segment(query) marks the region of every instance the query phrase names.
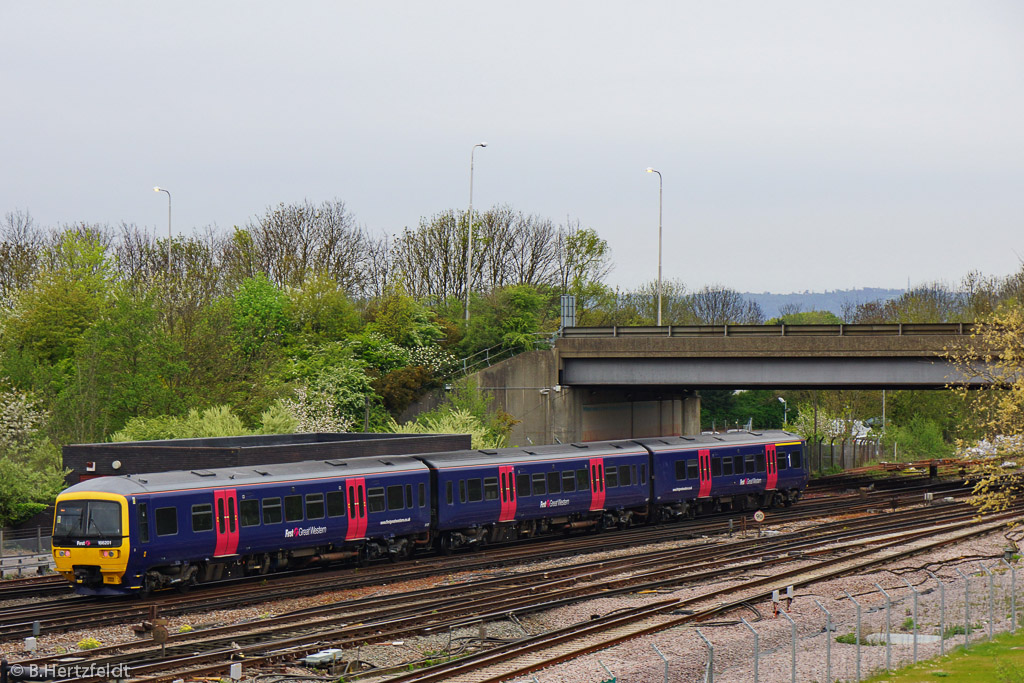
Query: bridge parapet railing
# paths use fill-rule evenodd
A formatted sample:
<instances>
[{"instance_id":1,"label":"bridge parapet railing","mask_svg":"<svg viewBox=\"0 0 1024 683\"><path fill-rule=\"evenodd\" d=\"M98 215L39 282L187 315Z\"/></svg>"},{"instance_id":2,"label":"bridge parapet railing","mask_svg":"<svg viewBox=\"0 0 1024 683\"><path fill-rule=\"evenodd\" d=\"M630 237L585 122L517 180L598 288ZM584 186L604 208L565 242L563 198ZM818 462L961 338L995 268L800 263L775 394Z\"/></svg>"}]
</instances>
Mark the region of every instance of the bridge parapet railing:
<instances>
[{"instance_id":1,"label":"bridge parapet railing","mask_svg":"<svg viewBox=\"0 0 1024 683\"><path fill-rule=\"evenodd\" d=\"M971 334L974 330L973 323L894 323L888 324L779 325L694 325L575 327L563 328L559 334L564 338L647 337L731 337L760 336L917 336L922 335L959 336Z\"/></svg>"}]
</instances>

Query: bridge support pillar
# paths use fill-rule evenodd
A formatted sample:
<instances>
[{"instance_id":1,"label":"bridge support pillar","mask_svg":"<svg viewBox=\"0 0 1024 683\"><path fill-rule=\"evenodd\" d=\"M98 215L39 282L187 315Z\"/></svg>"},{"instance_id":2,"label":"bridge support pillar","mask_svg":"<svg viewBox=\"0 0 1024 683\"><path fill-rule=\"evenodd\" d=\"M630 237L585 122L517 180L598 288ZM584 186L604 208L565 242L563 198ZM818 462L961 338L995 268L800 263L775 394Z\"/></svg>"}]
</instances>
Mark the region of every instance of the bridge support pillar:
<instances>
[{"instance_id":1,"label":"bridge support pillar","mask_svg":"<svg viewBox=\"0 0 1024 683\"><path fill-rule=\"evenodd\" d=\"M701 422L700 418L701 408L701 402L699 394L693 394L682 399L682 434L687 435L693 435L700 434L701 430Z\"/></svg>"}]
</instances>

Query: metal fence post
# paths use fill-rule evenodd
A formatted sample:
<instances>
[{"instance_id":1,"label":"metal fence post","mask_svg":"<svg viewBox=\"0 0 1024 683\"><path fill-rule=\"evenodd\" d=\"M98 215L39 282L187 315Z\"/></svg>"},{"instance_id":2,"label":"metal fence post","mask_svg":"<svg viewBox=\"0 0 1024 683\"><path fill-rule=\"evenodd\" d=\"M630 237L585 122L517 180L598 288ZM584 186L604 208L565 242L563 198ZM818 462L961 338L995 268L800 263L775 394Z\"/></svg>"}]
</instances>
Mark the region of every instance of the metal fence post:
<instances>
[{"instance_id":1,"label":"metal fence post","mask_svg":"<svg viewBox=\"0 0 1024 683\"><path fill-rule=\"evenodd\" d=\"M741 617L740 621L750 630L753 635L754 641L753 651L754 655L753 676L753 683L758 683L759 673L759 634L745 619Z\"/></svg>"},{"instance_id":2,"label":"metal fence post","mask_svg":"<svg viewBox=\"0 0 1024 683\"><path fill-rule=\"evenodd\" d=\"M964 579L965 585L964 591L965 599L965 603L964 622L965 626L964 631L964 643L965 649L969 649L970 620L969 619L969 579L958 567L953 569Z\"/></svg>"},{"instance_id":3,"label":"metal fence post","mask_svg":"<svg viewBox=\"0 0 1024 683\"><path fill-rule=\"evenodd\" d=\"M988 575L989 595L989 640L991 641L993 637L994 611L994 597L993 574L988 568L982 565L982 570Z\"/></svg>"},{"instance_id":4,"label":"metal fence post","mask_svg":"<svg viewBox=\"0 0 1024 683\"><path fill-rule=\"evenodd\" d=\"M698 635L706 644L708 648L709 658L705 678L705 683L713 683L714 679L713 660L713 653L714 651L713 646L709 640L701 633L699 629L694 629ZM668 679L667 677L668 673L667 662L666 663L666 674L665 683L667 683Z\"/></svg>"},{"instance_id":5,"label":"metal fence post","mask_svg":"<svg viewBox=\"0 0 1024 683\"><path fill-rule=\"evenodd\" d=\"M1011 624L1012 632L1016 632L1016 611L1015 588L1015 568L1005 559L1001 559L1000 561L1007 566L1011 573Z\"/></svg>"},{"instance_id":6,"label":"metal fence post","mask_svg":"<svg viewBox=\"0 0 1024 683\"><path fill-rule=\"evenodd\" d=\"M930 571L925 570L930 577L936 581L940 590L940 656L944 656L945 627L944 623L945 607L944 585L938 577Z\"/></svg>"},{"instance_id":7,"label":"metal fence post","mask_svg":"<svg viewBox=\"0 0 1024 683\"><path fill-rule=\"evenodd\" d=\"M856 681L859 683L861 679L861 618L862 606L849 592L844 590L849 600L855 604L857 612L856 641Z\"/></svg>"},{"instance_id":8,"label":"metal fence post","mask_svg":"<svg viewBox=\"0 0 1024 683\"><path fill-rule=\"evenodd\" d=\"M886 670L891 671L891 599L888 593L877 583L875 583L876 586L886 599Z\"/></svg>"},{"instance_id":9,"label":"metal fence post","mask_svg":"<svg viewBox=\"0 0 1024 683\"><path fill-rule=\"evenodd\" d=\"M616 677L602 661L598 658L598 663L610 678L604 683L613 683L617 680Z\"/></svg>"},{"instance_id":10,"label":"metal fence post","mask_svg":"<svg viewBox=\"0 0 1024 683\"><path fill-rule=\"evenodd\" d=\"M904 577L899 576L907 585L913 593L913 611L912 615L913 627L913 662L916 666L918 659L918 601L919 593L913 585Z\"/></svg>"},{"instance_id":11,"label":"metal fence post","mask_svg":"<svg viewBox=\"0 0 1024 683\"><path fill-rule=\"evenodd\" d=\"M791 618L787 612L783 610L780 613L791 623L792 627L791 661L791 677L792 683L796 683L796 652L797 630L796 622Z\"/></svg>"},{"instance_id":12,"label":"metal fence post","mask_svg":"<svg viewBox=\"0 0 1024 683\"><path fill-rule=\"evenodd\" d=\"M663 660L665 668L664 671L664 683L668 683L669 669L669 664L668 660L662 653L655 644L652 644L652 647L661 659Z\"/></svg>"},{"instance_id":13,"label":"metal fence post","mask_svg":"<svg viewBox=\"0 0 1024 683\"><path fill-rule=\"evenodd\" d=\"M832 623L832 614L815 598L814 602L826 615L826 633L827 637L826 642L826 683L832 683L831 668L831 644L833 628Z\"/></svg>"}]
</instances>

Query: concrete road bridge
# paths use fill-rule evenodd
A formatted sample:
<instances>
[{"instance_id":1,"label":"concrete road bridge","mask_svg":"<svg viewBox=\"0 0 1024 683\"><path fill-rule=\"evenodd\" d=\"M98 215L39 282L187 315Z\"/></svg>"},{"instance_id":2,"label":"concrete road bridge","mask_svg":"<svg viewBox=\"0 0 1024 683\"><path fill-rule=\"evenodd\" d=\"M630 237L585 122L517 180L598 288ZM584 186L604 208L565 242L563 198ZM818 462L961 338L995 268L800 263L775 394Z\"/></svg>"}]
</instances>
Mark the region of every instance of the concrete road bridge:
<instances>
[{"instance_id":1,"label":"concrete road bridge","mask_svg":"<svg viewBox=\"0 0 1024 683\"><path fill-rule=\"evenodd\" d=\"M972 325L963 323L905 324L779 325L725 325L565 328L549 350L526 352L476 373L477 386L494 397L494 404L522 420L513 433L513 442L520 444L697 433L699 429L700 389L940 389L952 382L972 383L978 380L956 376L943 351L972 334Z\"/></svg>"}]
</instances>

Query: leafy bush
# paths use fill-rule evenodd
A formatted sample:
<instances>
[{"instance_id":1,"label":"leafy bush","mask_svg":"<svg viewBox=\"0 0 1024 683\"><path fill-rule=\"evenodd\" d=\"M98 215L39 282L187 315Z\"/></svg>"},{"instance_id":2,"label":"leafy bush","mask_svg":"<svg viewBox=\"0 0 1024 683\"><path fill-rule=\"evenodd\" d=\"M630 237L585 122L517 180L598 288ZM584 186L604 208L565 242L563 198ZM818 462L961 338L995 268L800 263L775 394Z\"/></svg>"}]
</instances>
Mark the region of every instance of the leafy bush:
<instances>
[{"instance_id":1,"label":"leafy bush","mask_svg":"<svg viewBox=\"0 0 1024 683\"><path fill-rule=\"evenodd\" d=\"M87 637L77 642L77 647L81 650L85 650L94 649L102 645L101 641L93 637Z\"/></svg>"},{"instance_id":2,"label":"leafy bush","mask_svg":"<svg viewBox=\"0 0 1024 683\"><path fill-rule=\"evenodd\" d=\"M953 446L945 441L939 425L927 418L920 416L915 416L906 424L901 426L897 425L892 425L887 429L883 443L886 447L886 452L892 452L895 445L898 460L911 460L949 457L953 451Z\"/></svg>"}]
</instances>

